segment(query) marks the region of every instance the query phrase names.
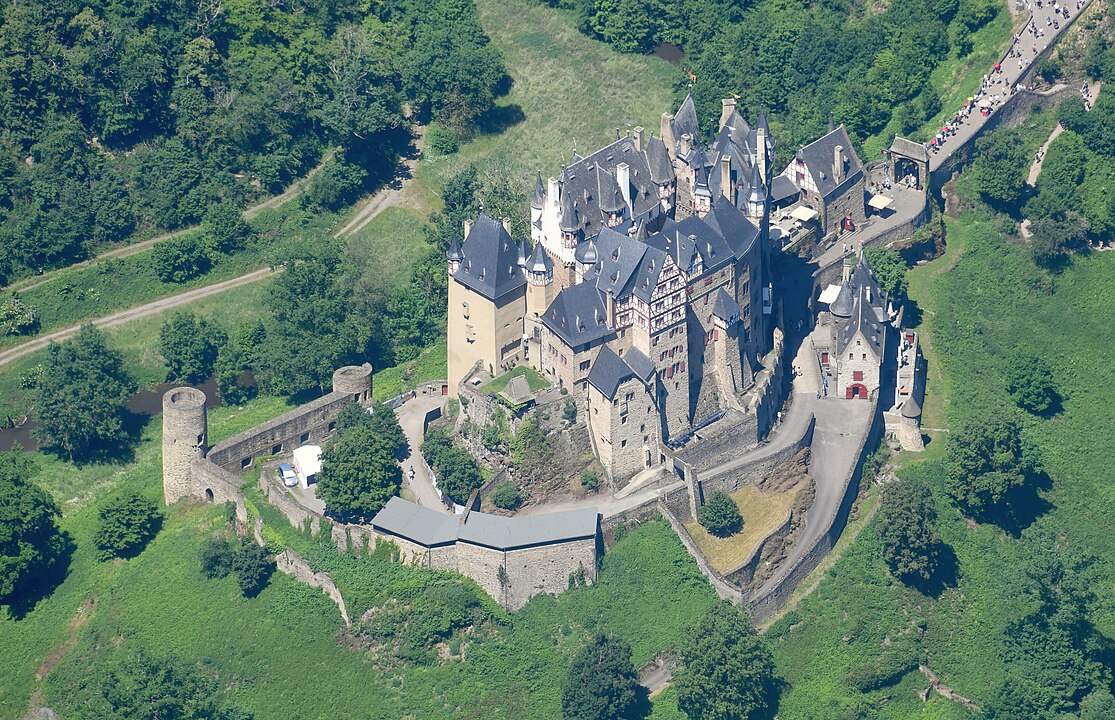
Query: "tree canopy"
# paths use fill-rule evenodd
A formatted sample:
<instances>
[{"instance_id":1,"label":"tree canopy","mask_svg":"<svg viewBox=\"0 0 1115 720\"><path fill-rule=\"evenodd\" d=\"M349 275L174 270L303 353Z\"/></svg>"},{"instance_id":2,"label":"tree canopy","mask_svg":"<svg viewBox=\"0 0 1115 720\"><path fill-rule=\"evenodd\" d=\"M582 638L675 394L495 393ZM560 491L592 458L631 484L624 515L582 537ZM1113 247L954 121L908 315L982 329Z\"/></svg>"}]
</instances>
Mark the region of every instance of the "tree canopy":
<instances>
[{"instance_id":1,"label":"tree canopy","mask_svg":"<svg viewBox=\"0 0 1115 720\"><path fill-rule=\"evenodd\" d=\"M52 571L67 547L67 538L59 531L60 510L51 497L28 479L31 467L21 451L0 453L0 603L8 603L14 596L23 594L41 583L41 579Z\"/></svg>"},{"instance_id":2,"label":"tree canopy","mask_svg":"<svg viewBox=\"0 0 1115 720\"><path fill-rule=\"evenodd\" d=\"M1019 425L1014 419L997 416L967 417L947 439L945 460L946 480L945 489L963 511L979 518L1004 520L1010 516L1010 500L1013 493L1024 486L1038 472L1038 462L1032 448L1023 442Z\"/></svg>"},{"instance_id":3,"label":"tree canopy","mask_svg":"<svg viewBox=\"0 0 1115 720\"><path fill-rule=\"evenodd\" d=\"M743 525L743 520L738 507L733 499L725 492L720 489L711 493L709 497L698 513L698 521L711 533L719 537L726 537L739 531Z\"/></svg>"},{"instance_id":4,"label":"tree canopy","mask_svg":"<svg viewBox=\"0 0 1115 720\"><path fill-rule=\"evenodd\" d=\"M170 378L192 382L200 382L213 373L219 349L228 339L219 326L189 312L177 312L160 328L160 342L162 355L166 359Z\"/></svg>"},{"instance_id":5,"label":"tree canopy","mask_svg":"<svg viewBox=\"0 0 1115 720\"><path fill-rule=\"evenodd\" d=\"M1030 158L1017 130L1000 128L980 137L976 142L976 153L970 171L975 177L975 183L984 199L998 207L1012 207L1018 203L1027 177Z\"/></svg>"},{"instance_id":6,"label":"tree canopy","mask_svg":"<svg viewBox=\"0 0 1115 720\"><path fill-rule=\"evenodd\" d=\"M85 459L108 446L116 446L125 439L126 402L136 389L135 380L125 371L120 354L106 346L103 334L90 324L83 326L75 337L60 344L52 344L49 349L50 356L41 375L37 378L32 394L39 422L36 434L45 445L57 448L73 459Z\"/></svg>"},{"instance_id":7,"label":"tree canopy","mask_svg":"<svg viewBox=\"0 0 1115 720\"><path fill-rule=\"evenodd\" d=\"M638 707L638 680L631 658L631 648L626 642L612 635L603 633L593 636L574 658L562 683L562 712L565 720L610 720L634 718Z\"/></svg>"},{"instance_id":8,"label":"tree canopy","mask_svg":"<svg viewBox=\"0 0 1115 720\"><path fill-rule=\"evenodd\" d=\"M907 265L898 252L892 248L878 247L867 247L864 251L872 270L875 274L880 286L887 294L891 300L897 300L905 295L907 286L906 277Z\"/></svg>"},{"instance_id":9,"label":"tree canopy","mask_svg":"<svg viewBox=\"0 0 1115 720\"><path fill-rule=\"evenodd\" d=\"M470 453L466 449L454 447L447 429L441 425L428 430L420 448L421 453L434 470L436 475L439 489L452 500L459 504L465 503L472 492L483 484L483 478Z\"/></svg>"},{"instance_id":10,"label":"tree canopy","mask_svg":"<svg viewBox=\"0 0 1115 720\"><path fill-rule=\"evenodd\" d=\"M1058 404L1060 399L1054 385L1051 372L1046 364L1036 357L1022 353L1016 353L1010 356L1005 369L1008 392L1019 407L1028 412L1037 415L1046 414Z\"/></svg>"},{"instance_id":11,"label":"tree canopy","mask_svg":"<svg viewBox=\"0 0 1115 720\"><path fill-rule=\"evenodd\" d=\"M102 560L107 560L114 557L130 557L140 552L155 535L160 527L162 518L157 506L150 500L135 492L120 494L110 499L102 505L98 512L98 524L95 536L95 542Z\"/></svg>"},{"instance_id":12,"label":"tree canopy","mask_svg":"<svg viewBox=\"0 0 1115 720\"><path fill-rule=\"evenodd\" d=\"M349 428L324 450L321 458L322 468L318 476L317 492L329 511L343 517L371 518L398 492L402 483L402 476L390 439L375 431L369 423L362 423Z\"/></svg>"},{"instance_id":13,"label":"tree canopy","mask_svg":"<svg viewBox=\"0 0 1115 720\"><path fill-rule=\"evenodd\" d=\"M772 703L777 688L772 655L756 632L746 612L723 601L712 606L705 615L690 628L681 647L681 667L674 677L679 709L692 720L745 720L756 717Z\"/></svg>"},{"instance_id":14,"label":"tree canopy","mask_svg":"<svg viewBox=\"0 0 1115 720\"><path fill-rule=\"evenodd\" d=\"M883 557L892 573L901 580L909 584L923 586L939 571L939 549L941 542L937 529L937 518L931 490L921 477L901 480L888 484L884 489L877 522L877 532L883 544Z\"/></svg>"}]
</instances>

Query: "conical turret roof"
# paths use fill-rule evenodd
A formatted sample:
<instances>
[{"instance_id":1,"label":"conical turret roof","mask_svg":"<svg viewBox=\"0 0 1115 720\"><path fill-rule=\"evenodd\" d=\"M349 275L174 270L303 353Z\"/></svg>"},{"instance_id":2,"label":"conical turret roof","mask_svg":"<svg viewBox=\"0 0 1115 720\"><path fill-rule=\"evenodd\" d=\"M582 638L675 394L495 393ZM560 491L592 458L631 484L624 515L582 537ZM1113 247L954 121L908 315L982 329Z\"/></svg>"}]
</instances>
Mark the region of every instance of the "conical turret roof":
<instances>
[{"instance_id":1,"label":"conical turret roof","mask_svg":"<svg viewBox=\"0 0 1115 720\"><path fill-rule=\"evenodd\" d=\"M749 180L750 189L749 198L749 203L763 203L766 199L766 194L761 177L757 165L752 164Z\"/></svg>"},{"instance_id":2,"label":"conical turret roof","mask_svg":"<svg viewBox=\"0 0 1115 720\"><path fill-rule=\"evenodd\" d=\"M452 234L451 241L446 256L449 261L454 262L458 262L463 258L460 242L456 234Z\"/></svg>"},{"instance_id":3,"label":"conical turret roof","mask_svg":"<svg viewBox=\"0 0 1115 720\"><path fill-rule=\"evenodd\" d=\"M572 193L563 189L562 196L560 226L561 231L566 232L576 232L581 229L581 224L578 211L572 197Z\"/></svg>"},{"instance_id":4,"label":"conical turret roof","mask_svg":"<svg viewBox=\"0 0 1115 720\"><path fill-rule=\"evenodd\" d=\"M834 316L844 318L850 317L854 309L854 294L851 285L851 281L843 283L837 297L830 306L830 311Z\"/></svg>"},{"instance_id":5,"label":"conical turret roof","mask_svg":"<svg viewBox=\"0 0 1115 720\"><path fill-rule=\"evenodd\" d=\"M536 185L532 202L531 207L535 209L539 209L543 208L545 197L545 188L540 173L538 173L536 179Z\"/></svg>"},{"instance_id":6,"label":"conical turret roof","mask_svg":"<svg viewBox=\"0 0 1115 720\"><path fill-rule=\"evenodd\" d=\"M915 419L921 416L921 409L912 393L906 400L901 408L900 413L903 417L910 419Z\"/></svg>"},{"instance_id":7,"label":"conical turret roof","mask_svg":"<svg viewBox=\"0 0 1115 720\"><path fill-rule=\"evenodd\" d=\"M542 273L547 274L552 271L552 264L546 252L542 247L541 243L537 243L534 248L526 264L526 269L531 273Z\"/></svg>"},{"instance_id":8,"label":"conical turret roof","mask_svg":"<svg viewBox=\"0 0 1115 720\"><path fill-rule=\"evenodd\" d=\"M603 168L598 168L599 206L602 211L608 213L620 212L626 205L625 201L615 177L607 170Z\"/></svg>"}]
</instances>

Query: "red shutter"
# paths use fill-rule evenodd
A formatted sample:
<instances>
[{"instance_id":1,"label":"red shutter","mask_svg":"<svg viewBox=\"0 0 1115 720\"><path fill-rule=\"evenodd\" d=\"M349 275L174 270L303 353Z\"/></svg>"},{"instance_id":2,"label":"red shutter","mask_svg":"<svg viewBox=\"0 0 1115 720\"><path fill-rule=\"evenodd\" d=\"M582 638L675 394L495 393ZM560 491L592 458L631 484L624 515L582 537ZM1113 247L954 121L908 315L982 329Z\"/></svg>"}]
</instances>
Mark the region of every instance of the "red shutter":
<instances>
[{"instance_id":1,"label":"red shutter","mask_svg":"<svg viewBox=\"0 0 1115 720\"><path fill-rule=\"evenodd\" d=\"M853 380L858 382L863 380L863 371L853 371Z\"/></svg>"}]
</instances>

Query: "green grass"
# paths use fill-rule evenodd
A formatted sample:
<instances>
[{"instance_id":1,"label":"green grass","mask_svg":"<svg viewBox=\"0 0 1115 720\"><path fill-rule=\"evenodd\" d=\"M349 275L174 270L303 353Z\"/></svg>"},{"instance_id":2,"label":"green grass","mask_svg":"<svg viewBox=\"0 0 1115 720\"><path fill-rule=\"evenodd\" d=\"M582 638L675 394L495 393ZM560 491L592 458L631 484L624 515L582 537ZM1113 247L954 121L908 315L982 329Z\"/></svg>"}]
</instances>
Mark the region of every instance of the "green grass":
<instances>
[{"instance_id":1,"label":"green grass","mask_svg":"<svg viewBox=\"0 0 1115 720\"><path fill-rule=\"evenodd\" d=\"M1053 278L1034 266L1026 253L1000 237L998 220L987 213L969 212L947 222L948 254L911 274L910 292L923 311L922 342L930 341L926 420L947 428L976 409L994 408L1022 419L1025 437L1040 448L1053 487L1042 494L1050 506L1035 522L1099 556L1105 579L1094 587L1098 599L1091 619L1106 637L1115 634L1115 540L1109 531L1115 498L1109 478L1110 406L1115 400L1115 373L1104 351L1115 339L1115 326L1106 310L1115 257L1108 253L1076 258L1063 275ZM1028 561L1019 542L990 525L970 526L943 494L942 435L935 434L925 456L909 453L899 457L901 475L921 475L936 492L942 539L956 553L960 582L935 600L896 583L886 570L873 526L869 526L838 560L814 593L770 629L778 665L791 687L780 707L781 718L846 718L871 706L880 718L970 718L961 706L936 697L923 707L913 693L927 684L917 671L904 674L906 660L894 649L915 636L931 668L956 691L982 703L1005 672L999 642L1009 620L1025 610L1026 600L1011 592ZM1015 349L1031 353L1050 368L1065 399L1062 413L1048 420L1025 416L1008 400L1003 373L1005 358ZM851 685L856 673L889 669L898 674L892 684L863 694Z\"/></svg>"},{"instance_id":2,"label":"green grass","mask_svg":"<svg viewBox=\"0 0 1115 720\"><path fill-rule=\"evenodd\" d=\"M484 393L497 394L505 389L508 383L514 378L520 376L525 376L531 392L535 392L549 386L551 384L529 366L521 365L503 374L481 387L480 391Z\"/></svg>"},{"instance_id":3,"label":"green grass","mask_svg":"<svg viewBox=\"0 0 1115 720\"><path fill-rule=\"evenodd\" d=\"M379 403L402 393L413 389L419 384L429 381L446 379L447 371L447 346L445 337L441 337L421 353L419 357L411 362L378 371L373 375L373 397Z\"/></svg>"},{"instance_id":4,"label":"green grass","mask_svg":"<svg viewBox=\"0 0 1115 720\"><path fill-rule=\"evenodd\" d=\"M465 144L455 156L427 159L420 164L418 177L435 188L466 164L476 163L484 174L506 177L526 196L532 190L535 174L556 175L576 148L584 154L614 139L616 129L643 125L648 132L658 132L662 112L674 112L672 89L682 72L660 58L622 54L579 33L573 13L560 11L534 0L476 0L483 28L502 53L513 83L510 93L498 101L501 108L519 108L525 117L501 133L483 135Z\"/></svg>"}]
</instances>

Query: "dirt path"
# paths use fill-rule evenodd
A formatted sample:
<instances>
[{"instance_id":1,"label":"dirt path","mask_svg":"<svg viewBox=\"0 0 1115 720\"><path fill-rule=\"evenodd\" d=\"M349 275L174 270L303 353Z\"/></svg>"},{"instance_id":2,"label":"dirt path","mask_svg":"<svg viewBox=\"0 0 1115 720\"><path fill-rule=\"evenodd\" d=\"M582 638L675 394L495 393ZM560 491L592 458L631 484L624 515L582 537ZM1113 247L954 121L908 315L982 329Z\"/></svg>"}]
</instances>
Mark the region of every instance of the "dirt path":
<instances>
[{"instance_id":1,"label":"dirt path","mask_svg":"<svg viewBox=\"0 0 1115 720\"><path fill-rule=\"evenodd\" d=\"M148 250L158 243L178 237L195 229L196 225L160 235L144 241L115 248L104 252L84 261L16 282L2 289L2 292L16 291L23 292L36 288L52 280L60 274L90 266L107 259L127 257ZM321 162L301 178L288 187L284 192L246 209L243 214L246 220L253 218L265 210L278 207L300 195L305 189L309 180L336 154L336 149L331 149L323 158Z\"/></svg>"},{"instance_id":2,"label":"dirt path","mask_svg":"<svg viewBox=\"0 0 1115 720\"><path fill-rule=\"evenodd\" d=\"M1026 183L1029 186L1034 187L1042 169L1042 165L1045 155L1053 141L1063 133L1064 129L1059 122L1054 128L1048 138L1039 149L1030 167Z\"/></svg>"},{"instance_id":3,"label":"dirt path","mask_svg":"<svg viewBox=\"0 0 1115 720\"><path fill-rule=\"evenodd\" d=\"M262 268L236 278L158 299L151 302L88 321L102 329L119 325L134 320L155 315L169 309L173 308L238 287L261 280L272 275L270 268ZM54 331L32 340L0 352L0 367L48 346L52 342L57 342L73 336L80 330L81 324Z\"/></svg>"},{"instance_id":4,"label":"dirt path","mask_svg":"<svg viewBox=\"0 0 1115 720\"><path fill-rule=\"evenodd\" d=\"M393 180L370 197L363 201L349 221L334 234L335 238L358 231L367 225L386 208L401 204L407 186L414 178L415 171L424 145L425 126L416 124L413 128L415 139L413 152L404 158Z\"/></svg>"}]
</instances>

